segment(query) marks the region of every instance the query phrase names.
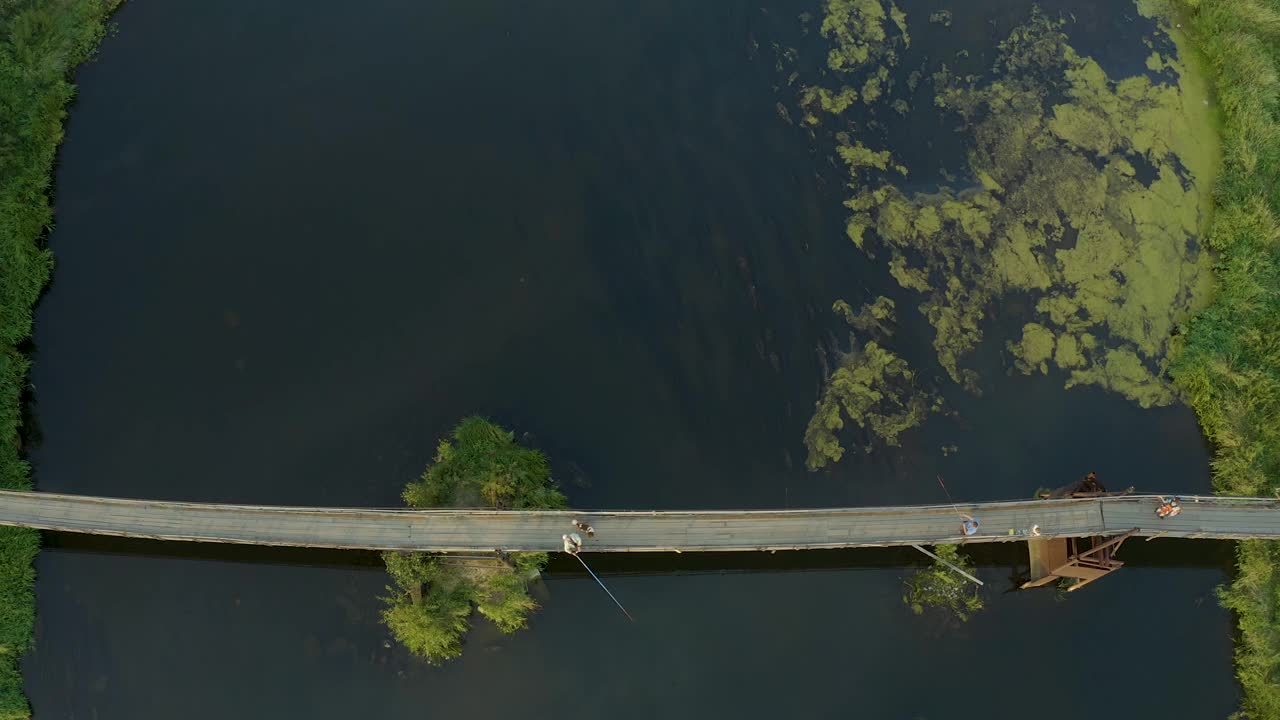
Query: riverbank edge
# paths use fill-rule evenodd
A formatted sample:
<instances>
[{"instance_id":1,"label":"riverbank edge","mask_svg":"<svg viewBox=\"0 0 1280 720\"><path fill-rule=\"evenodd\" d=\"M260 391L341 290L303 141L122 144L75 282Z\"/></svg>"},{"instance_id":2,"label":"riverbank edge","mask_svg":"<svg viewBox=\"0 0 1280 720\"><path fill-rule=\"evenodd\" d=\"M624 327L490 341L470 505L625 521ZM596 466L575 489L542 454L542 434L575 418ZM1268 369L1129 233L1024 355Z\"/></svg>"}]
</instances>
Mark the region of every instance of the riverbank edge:
<instances>
[{"instance_id":1,"label":"riverbank edge","mask_svg":"<svg viewBox=\"0 0 1280 720\"><path fill-rule=\"evenodd\" d=\"M52 175L68 106L75 93L71 78L76 67L91 57L105 31L105 21L123 0L67 0L43 3L21 0L0 8L0 25L7 33L0 41L0 150L0 176L5 178L0 194L0 386L0 488L29 489L32 485L29 465L24 458L24 403L29 361L27 356L34 306L48 283L53 261L45 242L54 217L51 202ZM26 720L31 712L23 690L19 661L32 642L35 618L34 561L40 546L39 531L0 527L0 720Z\"/></svg>"},{"instance_id":2,"label":"riverbank edge","mask_svg":"<svg viewBox=\"0 0 1280 720\"><path fill-rule=\"evenodd\" d=\"M1218 255L1214 270L1217 288L1208 306L1199 312L1179 339L1171 374L1195 411L1214 453L1212 464L1215 492L1237 495L1271 495L1280 487L1280 226L1280 194L1273 185L1280 176L1280 0L1175 0L1176 20L1183 25L1216 91L1223 161L1213 196L1213 214L1204 240ZM1244 541L1237 546L1238 574L1220 593L1223 605L1235 612L1237 620L1236 672L1244 693L1239 718L1280 718L1280 542Z\"/></svg>"}]
</instances>

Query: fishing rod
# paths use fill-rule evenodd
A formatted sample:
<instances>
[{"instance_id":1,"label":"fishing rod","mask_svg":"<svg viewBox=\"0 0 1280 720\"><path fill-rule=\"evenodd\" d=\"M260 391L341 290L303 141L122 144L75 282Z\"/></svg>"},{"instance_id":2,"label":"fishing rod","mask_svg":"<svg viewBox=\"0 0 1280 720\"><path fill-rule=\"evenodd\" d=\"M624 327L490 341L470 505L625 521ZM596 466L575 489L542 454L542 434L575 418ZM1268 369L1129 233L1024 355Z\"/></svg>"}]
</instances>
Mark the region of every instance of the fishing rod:
<instances>
[{"instance_id":1,"label":"fishing rod","mask_svg":"<svg viewBox=\"0 0 1280 720\"><path fill-rule=\"evenodd\" d=\"M617 606L631 622L636 622L625 608L609 590L600 579L577 553L572 553L574 557L578 559L583 566L587 571L596 581Z\"/></svg>"},{"instance_id":2,"label":"fishing rod","mask_svg":"<svg viewBox=\"0 0 1280 720\"><path fill-rule=\"evenodd\" d=\"M960 512L944 483L941 474L937 475L937 479L953 509L962 520L966 520L970 518Z\"/></svg>"}]
</instances>

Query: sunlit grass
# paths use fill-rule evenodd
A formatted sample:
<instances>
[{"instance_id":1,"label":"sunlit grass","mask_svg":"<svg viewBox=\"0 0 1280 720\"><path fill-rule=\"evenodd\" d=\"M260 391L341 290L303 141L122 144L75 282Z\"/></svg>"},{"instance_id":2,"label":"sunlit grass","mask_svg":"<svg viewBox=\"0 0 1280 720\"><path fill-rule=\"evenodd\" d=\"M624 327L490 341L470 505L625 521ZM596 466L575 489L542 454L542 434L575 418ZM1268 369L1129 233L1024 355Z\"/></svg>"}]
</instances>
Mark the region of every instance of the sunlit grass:
<instances>
[{"instance_id":1,"label":"sunlit grass","mask_svg":"<svg viewBox=\"0 0 1280 720\"><path fill-rule=\"evenodd\" d=\"M1216 297L1193 321L1184 336L1172 372L1177 384L1185 391L1216 451L1212 466L1216 491L1229 494L1270 495L1280 486L1280 223L1280 36L1280 0L1180 0L1181 18L1215 83L1221 114L1223 161L1207 243L1219 253ZM1238 614L1240 635L1236 654L1237 674L1245 692L1241 718L1280 718L1280 576L1276 571L1280 543L1252 541L1238 545L1238 578L1221 593L1224 604Z\"/></svg>"}]
</instances>

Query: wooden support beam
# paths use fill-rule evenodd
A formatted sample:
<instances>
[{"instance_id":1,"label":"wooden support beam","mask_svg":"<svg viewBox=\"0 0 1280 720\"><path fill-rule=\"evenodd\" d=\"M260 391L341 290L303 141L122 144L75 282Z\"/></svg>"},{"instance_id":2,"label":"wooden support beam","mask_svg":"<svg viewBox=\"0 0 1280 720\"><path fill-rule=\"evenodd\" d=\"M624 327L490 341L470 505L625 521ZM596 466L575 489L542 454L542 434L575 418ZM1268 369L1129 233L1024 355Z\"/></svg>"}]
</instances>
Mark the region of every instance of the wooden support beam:
<instances>
[{"instance_id":1,"label":"wooden support beam","mask_svg":"<svg viewBox=\"0 0 1280 720\"><path fill-rule=\"evenodd\" d=\"M1087 558L1104 550L1117 547L1130 537L1136 534L1139 530L1137 527L1121 535L1116 536L1100 545L1093 547L1086 551L1079 553L1071 559L1076 560Z\"/></svg>"}]
</instances>

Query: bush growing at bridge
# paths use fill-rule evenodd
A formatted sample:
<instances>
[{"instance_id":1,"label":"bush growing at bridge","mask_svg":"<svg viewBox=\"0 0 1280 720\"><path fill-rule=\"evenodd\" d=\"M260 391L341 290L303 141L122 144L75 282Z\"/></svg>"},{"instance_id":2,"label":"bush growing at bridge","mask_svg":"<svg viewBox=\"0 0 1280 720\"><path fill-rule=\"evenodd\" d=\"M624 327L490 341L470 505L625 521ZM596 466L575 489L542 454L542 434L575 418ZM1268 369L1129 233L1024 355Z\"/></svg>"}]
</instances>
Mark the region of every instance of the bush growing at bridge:
<instances>
[{"instance_id":1,"label":"bush growing at bridge","mask_svg":"<svg viewBox=\"0 0 1280 720\"><path fill-rule=\"evenodd\" d=\"M972 614L982 609L985 603L973 584L942 563L935 561L932 565L918 571L904 583L903 601L917 615L922 614L931 607L944 610L962 622L967 621ZM973 570L972 562L960 553L956 544L934 546L933 552L944 560L969 572Z\"/></svg>"},{"instance_id":2,"label":"bush growing at bridge","mask_svg":"<svg viewBox=\"0 0 1280 720\"><path fill-rule=\"evenodd\" d=\"M526 627L528 613L537 608L526 584L546 566L547 553L512 553L507 564L498 559L451 564L447 558L421 553L409 554L390 552L382 554L395 587L389 587L382 619L392 633L407 649L435 664L459 656L473 607L506 634ZM549 509L565 507L565 498L552 483L547 459L539 452L517 444L512 433L483 418L471 417L464 419L437 448L436 456L419 481L409 484L403 493L407 503L415 508L484 506L499 509Z\"/></svg>"},{"instance_id":3,"label":"bush growing at bridge","mask_svg":"<svg viewBox=\"0 0 1280 720\"><path fill-rule=\"evenodd\" d=\"M104 21L120 0L60 0L52 3L29 0L0 0L0 119L0 384L0 488L30 489L29 468L21 456L21 405L29 363L19 348L30 335L33 306L48 280L53 258L43 241L53 219L49 196L54 155L62 138L65 108L75 92L69 73L90 55L103 33ZM40 544L37 531L0 527L0 720L12 720L30 717L18 669L18 659L30 645L34 618L32 562Z\"/></svg>"},{"instance_id":4,"label":"bush growing at bridge","mask_svg":"<svg viewBox=\"0 0 1280 720\"><path fill-rule=\"evenodd\" d=\"M383 556L388 572L399 588L398 593L387 598L388 607L383 614L384 621L395 637L412 652L433 661L450 659L462 654L461 637L466 632L472 608L468 588L429 555L386 552Z\"/></svg>"}]
</instances>

